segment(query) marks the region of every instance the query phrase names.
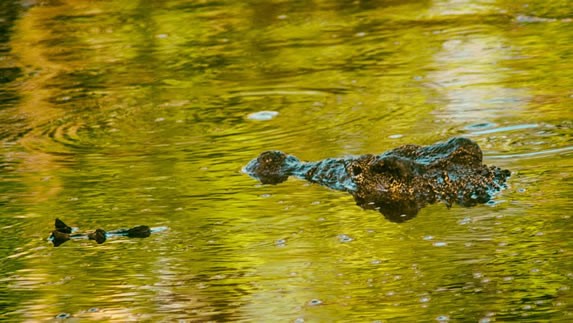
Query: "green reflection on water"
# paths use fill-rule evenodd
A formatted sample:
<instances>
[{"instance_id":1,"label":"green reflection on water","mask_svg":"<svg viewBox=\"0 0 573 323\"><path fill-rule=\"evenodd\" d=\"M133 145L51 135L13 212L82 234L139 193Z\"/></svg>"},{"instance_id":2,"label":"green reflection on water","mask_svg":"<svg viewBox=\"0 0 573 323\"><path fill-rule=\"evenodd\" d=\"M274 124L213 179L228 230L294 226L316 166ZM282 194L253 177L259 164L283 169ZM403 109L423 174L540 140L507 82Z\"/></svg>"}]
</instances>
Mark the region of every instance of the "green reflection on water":
<instances>
[{"instance_id":1,"label":"green reflection on water","mask_svg":"<svg viewBox=\"0 0 573 323\"><path fill-rule=\"evenodd\" d=\"M573 67L571 62L572 14L568 1L290 1L199 1L111 1L89 2L69 0L26 4L8 0L0 5L0 135L0 201L1 251L0 318L7 321L46 320L64 312L83 320L124 322L128 320L263 321L433 321L569 321L571 317L573 267L571 234L571 116ZM259 186L239 169L262 150L281 149L307 160L352 154L380 152L405 143L429 144L456 135L468 135L482 146L486 161L514 171L509 188L497 198L497 204L468 209L438 205L425 208L416 219L399 225L356 207L350 196L292 180L278 186ZM82 230L109 229L138 225L167 226L169 230L142 240L115 239L98 246L88 241L71 241L55 249L46 240L55 216ZM249 114L260 111L278 111L269 121L250 120Z\"/></svg>"}]
</instances>

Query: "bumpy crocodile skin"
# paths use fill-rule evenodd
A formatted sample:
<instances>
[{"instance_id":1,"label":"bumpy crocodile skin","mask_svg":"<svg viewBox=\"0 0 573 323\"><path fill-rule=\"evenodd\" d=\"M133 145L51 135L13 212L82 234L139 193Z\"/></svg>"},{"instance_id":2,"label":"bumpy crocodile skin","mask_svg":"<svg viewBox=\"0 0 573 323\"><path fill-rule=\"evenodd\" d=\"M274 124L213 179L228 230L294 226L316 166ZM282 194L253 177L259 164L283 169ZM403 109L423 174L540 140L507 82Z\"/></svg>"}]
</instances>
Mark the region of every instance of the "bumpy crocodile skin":
<instances>
[{"instance_id":1,"label":"bumpy crocodile skin","mask_svg":"<svg viewBox=\"0 0 573 323\"><path fill-rule=\"evenodd\" d=\"M292 176L325 186L332 189L348 192L353 196L357 204L363 208L379 210L387 219L396 222L402 222L416 216L419 210L428 204L443 202L449 207L456 203L467 207L487 202L498 192L506 187L505 183L511 172L495 166L487 166L482 163L482 151L476 143L466 138L458 137L429 146L405 145L378 155L369 154L339 158L330 158L315 162L303 162L295 157L279 151L266 151L243 167L243 171L264 184L276 184L286 181L288 177Z\"/></svg>"}]
</instances>

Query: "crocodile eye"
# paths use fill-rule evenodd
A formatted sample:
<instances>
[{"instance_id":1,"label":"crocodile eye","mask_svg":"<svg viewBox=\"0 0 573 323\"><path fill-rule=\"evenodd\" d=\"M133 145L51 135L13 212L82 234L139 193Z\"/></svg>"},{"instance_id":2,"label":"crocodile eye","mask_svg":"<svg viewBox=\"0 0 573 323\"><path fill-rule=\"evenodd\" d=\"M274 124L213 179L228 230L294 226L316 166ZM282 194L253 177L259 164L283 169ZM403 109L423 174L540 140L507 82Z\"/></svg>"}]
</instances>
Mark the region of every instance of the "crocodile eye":
<instances>
[{"instance_id":1,"label":"crocodile eye","mask_svg":"<svg viewBox=\"0 0 573 323\"><path fill-rule=\"evenodd\" d=\"M410 161L399 158L393 157L389 157L382 160L371 166L372 172L380 174L384 173L385 174L401 179L409 179L412 175L412 166Z\"/></svg>"},{"instance_id":2,"label":"crocodile eye","mask_svg":"<svg viewBox=\"0 0 573 323\"><path fill-rule=\"evenodd\" d=\"M358 166L352 166L352 171L354 176L357 176L362 173L362 169Z\"/></svg>"},{"instance_id":3,"label":"crocodile eye","mask_svg":"<svg viewBox=\"0 0 573 323\"><path fill-rule=\"evenodd\" d=\"M383 161L379 161L371 167L372 172L380 174L386 172L387 170L387 166L386 168Z\"/></svg>"}]
</instances>

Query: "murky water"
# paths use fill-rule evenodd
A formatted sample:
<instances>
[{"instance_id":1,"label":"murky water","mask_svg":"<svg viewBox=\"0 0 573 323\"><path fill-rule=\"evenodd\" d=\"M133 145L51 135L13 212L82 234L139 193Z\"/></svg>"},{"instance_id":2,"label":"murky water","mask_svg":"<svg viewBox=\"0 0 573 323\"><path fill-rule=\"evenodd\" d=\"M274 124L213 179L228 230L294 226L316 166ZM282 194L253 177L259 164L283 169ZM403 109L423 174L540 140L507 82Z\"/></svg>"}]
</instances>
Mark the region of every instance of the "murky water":
<instances>
[{"instance_id":1,"label":"murky water","mask_svg":"<svg viewBox=\"0 0 573 323\"><path fill-rule=\"evenodd\" d=\"M0 320L13 322L76 319L83 321L196 321L327 322L498 321L563 322L573 320L572 172L573 168L573 10L569 0L302 1L23 1L0 1L0 228ZM376 212L359 209L349 195L293 179L276 186L260 185L239 170L263 150L280 149L306 160L365 153L379 153L406 143L429 144L455 136L466 136L481 144L487 162L513 171L508 188L490 204L469 208L433 205L423 209L415 219L399 224L388 222ZM146 239L115 238L100 245L88 240L70 241L55 249L47 239L56 216L80 230L113 229L141 224L169 228Z\"/></svg>"}]
</instances>

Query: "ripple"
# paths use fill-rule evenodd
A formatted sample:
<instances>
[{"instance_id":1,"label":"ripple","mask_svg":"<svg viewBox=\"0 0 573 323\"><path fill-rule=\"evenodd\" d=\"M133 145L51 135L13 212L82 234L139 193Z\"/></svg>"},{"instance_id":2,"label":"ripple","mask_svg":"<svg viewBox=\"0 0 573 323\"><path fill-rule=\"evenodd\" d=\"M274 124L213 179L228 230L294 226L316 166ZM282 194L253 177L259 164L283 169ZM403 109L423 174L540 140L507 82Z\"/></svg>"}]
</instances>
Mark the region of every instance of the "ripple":
<instances>
[{"instance_id":1,"label":"ripple","mask_svg":"<svg viewBox=\"0 0 573 323\"><path fill-rule=\"evenodd\" d=\"M521 124L519 125L514 125L483 130L475 131L471 132L471 135L480 135L496 133L503 132L520 130L537 128L540 126L537 124ZM477 128L469 128L472 126L469 126L465 129L471 130Z\"/></svg>"},{"instance_id":2,"label":"ripple","mask_svg":"<svg viewBox=\"0 0 573 323\"><path fill-rule=\"evenodd\" d=\"M350 242L354 240L353 238L345 234L339 234L338 236L338 240L343 243L345 243Z\"/></svg>"},{"instance_id":3,"label":"ripple","mask_svg":"<svg viewBox=\"0 0 573 323\"><path fill-rule=\"evenodd\" d=\"M485 203L485 205L491 206L493 206L491 207L496 206L500 204L504 202L503 201L499 201L495 200L492 199Z\"/></svg>"},{"instance_id":4,"label":"ripple","mask_svg":"<svg viewBox=\"0 0 573 323\"><path fill-rule=\"evenodd\" d=\"M573 146L550 149L539 151L524 153L515 154L501 155L496 155L488 156L488 158L493 159L505 159L528 158L534 158L543 157L562 154L563 153L567 153L573 151Z\"/></svg>"},{"instance_id":5,"label":"ripple","mask_svg":"<svg viewBox=\"0 0 573 323\"><path fill-rule=\"evenodd\" d=\"M270 120L276 117L279 113L280 112L272 111L257 111L259 112L255 112L248 115L247 118L251 120L261 121L265 121Z\"/></svg>"},{"instance_id":6,"label":"ripple","mask_svg":"<svg viewBox=\"0 0 573 323\"><path fill-rule=\"evenodd\" d=\"M570 18L556 19L558 18L549 18L533 16L522 15L518 15L515 19L517 22L522 23L534 23L555 22L573 22L573 20Z\"/></svg>"},{"instance_id":7,"label":"ripple","mask_svg":"<svg viewBox=\"0 0 573 323\"><path fill-rule=\"evenodd\" d=\"M80 147L80 138L78 132L83 128L84 124L63 124L51 130L48 136L55 141L66 146L76 148Z\"/></svg>"},{"instance_id":8,"label":"ripple","mask_svg":"<svg viewBox=\"0 0 573 323\"><path fill-rule=\"evenodd\" d=\"M0 139L4 142L15 142L19 139L23 137L33 129L26 124L26 120L24 117L16 115L11 115L8 117L4 117L0 115L0 123L3 125L0 128Z\"/></svg>"},{"instance_id":9,"label":"ripple","mask_svg":"<svg viewBox=\"0 0 573 323\"><path fill-rule=\"evenodd\" d=\"M86 151L97 147L91 141L89 135L90 130L85 123L72 120L59 120L50 122L42 126L36 127L20 139L20 143L25 147L30 150L62 155L68 155L78 151Z\"/></svg>"},{"instance_id":10,"label":"ripple","mask_svg":"<svg viewBox=\"0 0 573 323\"><path fill-rule=\"evenodd\" d=\"M275 246L280 247L285 247L287 242L286 239L279 239L275 241Z\"/></svg>"},{"instance_id":11,"label":"ripple","mask_svg":"<svg viewBox=\"0 0 573 323\"><path fill-rule=\"evenodd\" d=\"M312 306L322 305L320 304L324 303L320 300L318 299L312 299L308 304Z\"/></svg>"},{"instance_id":12,"label":"ripple","mask_svg":"<svg viewBox=\"0 0 573 323\"><path fill-rule=\"evenodd\" d=\"M496 125L495 123L487 122L482 122L480 123L472 124L465 127L464 129L469 130L474 130L489 129L495 127Z\"/></svg>"},{"instance_id":13,"label":"ripple","mask_svg":"<svg viewBox=\"0 0 573 323\"><path fill-rule=\"evenodd\" d=\"M465 217L457 222L461 225L463 225L468 224L472 222L472 219L469 217Z\"/></svg>"},{"instance_id":14,"label":"ripple","mask_svg":"<svg viewBox=\"0 0 573 323\"><path fill-rule=\"evenodd\" d=\"M329 95L335 93L345 92L347 91L344 89L293 89L260 89L262 90L244 91L239 91L233 92L234 96L242 97L263 96L299 96L303 95L308 96L322 96Z\"/></svg>"},{"instance_id":15,"label":"ripple","mask_svg":"<svg viewBox=\"0 0 573 323\"><path fill-rule=\"evenodd\" d=\"M55 316L56 319L63 320L70 318L71 318L71 314L67 313L60 313Z\"/></svg>"}]
</instances>

